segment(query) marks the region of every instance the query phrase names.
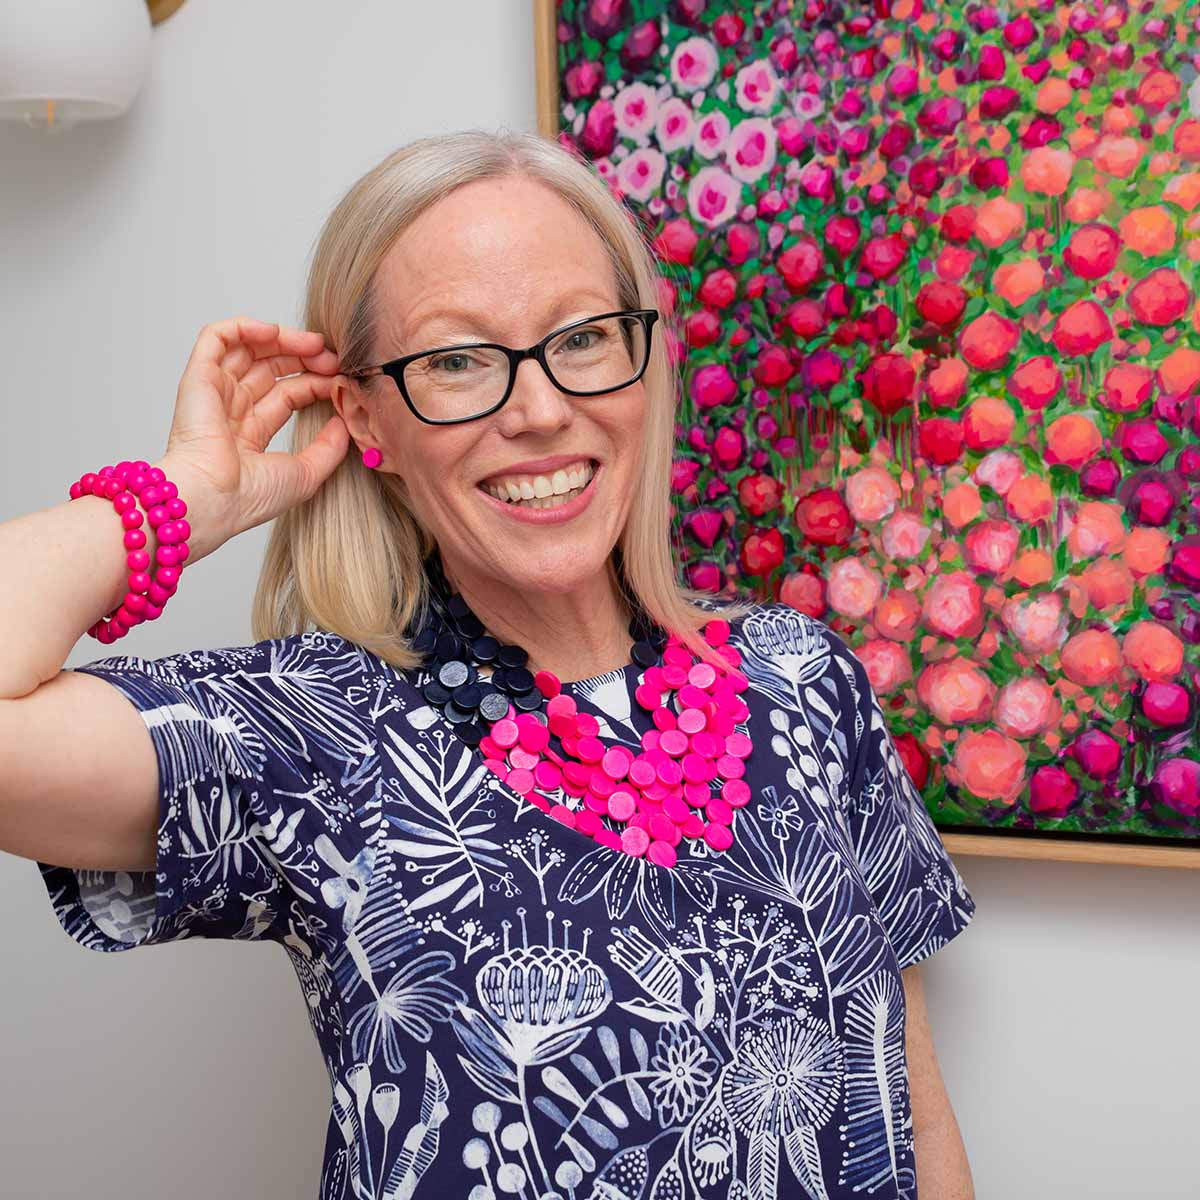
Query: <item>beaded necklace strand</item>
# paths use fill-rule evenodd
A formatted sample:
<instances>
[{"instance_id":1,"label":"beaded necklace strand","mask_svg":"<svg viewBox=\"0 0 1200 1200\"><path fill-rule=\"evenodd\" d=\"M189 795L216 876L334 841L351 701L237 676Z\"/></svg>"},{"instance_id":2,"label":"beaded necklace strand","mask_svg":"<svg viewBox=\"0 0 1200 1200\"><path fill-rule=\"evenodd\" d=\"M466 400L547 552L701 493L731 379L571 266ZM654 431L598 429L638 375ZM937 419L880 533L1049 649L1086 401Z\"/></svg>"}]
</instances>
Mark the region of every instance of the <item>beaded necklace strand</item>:
<instances>
[{"instance_id":1,"label":"beaded necklace strand","mask_svg":"<svg viewBox=\"0 0 1200 1200\"><path fill-rule=\"evenodd\" d=\"M735 729L750 711L739 695L748 686L737 649L728 643L729 622L715 617L703 627L703 637L733 669L723 674L696 656L672 632L669 636L638 613L629 624L633 661L644 668L643 682L634 690L637 703L650 712L654 727L641 736L641 753L600 742L598 719L580 710L552 671L530 672L526 650L491 636L460 594L450 590L436 553L427 564L435 602L412 642L431 677L421 690L427 702L441 711L462 741L482 751L488 768L532 805L604 845L670 868L677 864L677 848L684 839L702 839L711 851L721 852L732 846L734 815L751 797L743 776L753 745L749 736ZM576 806L549 798L560 789Z\"/></svg>"}]
</instances>

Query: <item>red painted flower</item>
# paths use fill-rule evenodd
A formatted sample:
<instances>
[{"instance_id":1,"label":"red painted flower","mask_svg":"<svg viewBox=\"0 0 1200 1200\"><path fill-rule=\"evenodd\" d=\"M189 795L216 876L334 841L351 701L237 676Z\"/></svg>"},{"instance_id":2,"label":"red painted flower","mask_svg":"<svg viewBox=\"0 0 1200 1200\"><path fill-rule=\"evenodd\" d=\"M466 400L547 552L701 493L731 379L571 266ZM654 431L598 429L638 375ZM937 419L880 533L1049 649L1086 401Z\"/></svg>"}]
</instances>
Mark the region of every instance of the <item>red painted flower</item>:
<instances>
[{"instance_id":1,"label":"red painted flower","mask_svg":"<svg viewBox=\"0 0 1200 1200\"><path fill-rule=\"evenodd\" d=\"M971 321L960 333L959 342L961 353L970 365L979 370L988 371L996 370L1006 362L1019 341L1020 329L1016 323L996 313L988 311Z\"/></svg>"},{"instance_id":2,"label":"red painted flower","mask_svg":"<svg viewBox=\"0 0 1200 1200\"><path fill-rule=\"evenodd\" d=\"M1061 354L1068 356L1078 355L1085 356L1093 354L1103 345L1112 340L1113 332L1106 312L1096 302L1089 300L1080 300L1071 305L1057 317L1052 335L1052 341Z\"/></svg>"},{"instance_id":3,"label":"red painted flower","mask_svg":"<svg viewBox=\"0 0 1200 1200\"><path fill-rule=\"evenodd\" d=\"M913 366L903 355L887 353L875 357L860 377L867 400L883 415L890 416L910 402L916 378Z\"/></svg>"},{"instance_id":4,"label":"red painted flower","mask_svg":"<svg viewBox=\"0 0 1200 1200\"><path fill-rule=\"evenodd\" d=\"M1030 358L1021 363L1008 378L1007 385L1009 391L1024 407L1039 410L1044 408L1055 399L1062 387L1062 375L1055 360L1049 356L1042 355Z\"/></svg>"},{"instance_id":5,"label":"red painted flower","mask_svg":"<svg viewBox=\"0 0 1200 1200\"><path fill-rule=\"evenodd\" d=\"M853 519L840 494L835 489L825 488L813 492L799 501L794 514L797 527L807 541L819 545L847 545L855 526Z\"/></svg>"},{"instance_id":6,"label":"red painted flower","mask_svg":"<svg viewBox=\"0 0 1200 1200\"><path fill-rule=\"evenodd\" d=\"M825 265L825 259L820 247L812 239L803 239L781 253L775 262L779 272L791 290L797 292L802 292L812 285L822 275Z\"/></svg>"},{"instance_id":7,"label":"red painted flower","mask_svg":"<svg viewBox=\"0 0 1200 1200\"><path fill-rule=\"evenodd\" d=\"M864 247L861 257L861 265L877 280L885 280L895 273L908 255L908 246L904 239L895 233L886 236L871 239Z\"/></svg>"},{"instance_id":8,"label":"red painted flower","mask_svg":"<svg viewBox=\"0 0 1200 1200\"><path fill-rule=\"evenodd\" d=\"M1141 322L1156 326L1170 325L1185 315L1190 303L1190 293L1178 272L1171 268L1164 267L1153 271L1133 287L1128 294L1127 301L1131 312Z\"/></svg>"},{"instance_id":9,"label":"red painted flower","mask_svg":"<svg viewBox=\"0 0 1200 1200\"><path fill-rule=\"evenodd\" d=\"M742 477L737 486L739 500L743 508L753 517L759 517L776 508L780 504L783 493L783 485L773 477L760 472Z\"/></svg>"},{"instance_id":10,"label":"red painted flower","mask_svg":"<svg viewBox=\"0 0 1200 1200\"><path fill-rule=\"evenodd\" d=\"M915 304L918 311L923 318L944 328L953 328L961 318L967 302L967 296L964 290L956 284L938 281L931 281L922 286L916 297Z\"/></svg>"},{"instance_id":11,"label":"red painted flower","mask_svg":"<svg viewBox=\"0 0 1200 1200\"><path fill-rule=\"evenodd\" d=\"M919 444L921 453L928 461L940 465L947 465L961 458L964 434L962 423L956 419L945 417L935 417L922 420L919 429Z\"/></svg>"},{"instance_id":12,"label":"red painted flower","mask_svg":"<svg viewBox=\"0 0 1200 1200\"><path fill-rule=\"evenodd\" d=\"M1090 280L1102 278L1113 270L1120 251L1120 240L1117 232L1108 225L1092 223L1082 226L1074 232L1063 253L1063 260L1067 267L1077 275Z\"/></svg>"},{"instance_id":13,"label":"red painted flower","mask_svg":"<svg viewBox=\"0 0 1200 1200\"><path fill-rule=\"evenodd\" d=\"M785 545L783 537L779 530L774 528L766 530L757 530L749 534L743 541L741 552L741 564L744 571L750 576L767 576L783 563L785 556Z\"/></svg>"}]
</instances>

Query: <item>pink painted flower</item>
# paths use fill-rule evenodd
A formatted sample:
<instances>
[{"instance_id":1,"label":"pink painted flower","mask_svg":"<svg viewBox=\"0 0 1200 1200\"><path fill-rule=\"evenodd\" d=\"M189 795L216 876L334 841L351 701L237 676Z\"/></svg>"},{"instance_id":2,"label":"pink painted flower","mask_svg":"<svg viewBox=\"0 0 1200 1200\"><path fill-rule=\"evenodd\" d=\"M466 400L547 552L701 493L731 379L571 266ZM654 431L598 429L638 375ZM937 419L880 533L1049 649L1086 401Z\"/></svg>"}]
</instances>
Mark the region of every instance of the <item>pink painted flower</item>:
<instances>
[{"instance_id":1,"label":"pink painted flower","mask_svg":"<svg viewBox=\"0 0 1200 1200\"><path fill-rule=\"evenodd\" d=\"M818 619L826 612L824 580L818 575L805 572L795 572L788 575L782 583L780 593L780 602Z\"/></svg>"},{"instance_id":2,"label":"pink painted flower","mask_svg":"<svg viewBox=\"0 0 1200 1200\"><path fill-rule=\"evenodd\" d=\"M678 97L671 97L660 104L655 124L655 136L659 146L664 153L669 154L684 150L691 144L695 123L690 106Z\"/></svg>"},{"instance_id":3,"label":"pink painted flower","mask_svg":"<svg viewBox=\"0 0 1200 1200\"><path fill-rule=\"evenodd\" d=\"M762 114L770 113L774 106L779 90L778 80L769 61L764 59L749 63L737 72L735 79L735 90L738 106L745 111Z\"/></svg>"},{"instance_id":4,"label":"pink painted flower","mask_svg":"<svg viewBox=\"0 0 1200 1200\"><path fill-rule=\"evenodd\" d=\"M670 72L672 81L679 89L690 92L707 87L715 77L719 64L718 50L704 37L692 37L684 40L677 45L671 59Z\"/></svg>"},{"instance_id":5,"label":"pink painted flower","mask_svg":"<svg viewBox=\"0 0 1200 1200\"><path fill-rule=\"evenodd\" d=\"M1047 593L1022 600L1014 598L1007 601L1001 611L1001 620L1017 639L1026 653L1036 657L1056 651L1067 638L1067 616L1061 596L1056 593Z\"/></svg>"},{"instance_id":6,"label":"pink painted flower","mask_svg":"<svg viewBox=\"0 0 1200 1200\"><path fill-rule=\"evenodd\" d=\"M986 455L975 470L974 477L977 483L985 484L1002 496L1006 495L1012 486L1024 474L1024 465L1019 457L1012 451L997 449Z\"/></svg>"},{"instance_id":7,"label":"pink painted flower","mask_svg":"<svg viewBox=\"0 0 1200 1200\"><path fill-rule=\"evenodd\" d=\"M912 667L908 653L894 642L881 639L872 639L856 649L856 654L865 667L873 690L880 695L887 695L906 683L912 677Z\"/></svg>"},{"instance_id":8,"label":"pink painted flower","mask_svg":"<svg viewBox=\"0 0 1200 1200\"><path fill-rule=\"evenodd\" d=\"M889 558L916 558L922 553L933 531L917 514L902 510L889 517L883 527L881 537L884 550Z\"/></svg>"},{"instance_id":9,"label":"pink painted flower","mask_svg":"<svg viewBox=\"0 0 1200 1200\"><path fill-rule=\"evenodd\" d=\"M1032 812L1050 819L1060 819L1066 815L1078 796L1078 785L1065 768L1053 765L1045 765L1038 768L1031 777L1029 806Z\"/></svg>"},{"instance_id":10,"label":"pink painted flower","mask_svg":"<svg viewBox=\"0 0 1200 1200\"><path fill-rule=\"evenodd\" d=\"M991 729L981 732L969 731L957 740L951 762L947 767L946 773L949 780L979 799L1012 805L1024 789L1025 779L1026 752L1020 744Z\"/></svg>"},{"instance_id":11,"label":"pink painted flower","mask_svg":"<svg viewBox=\"0 0 1200 1200\"><path fill-rule=\"evenodd\" d=\"M1121 745L1116 739L1101 730L1092 728L1085 731L1072 743L1068 751L1086 774L1095 779L1104 779L1112 776L1120 766L1121 758Z\"/></svg>"},{"instance_id":12,"label":"pink painted flower","mask_svg":"<svg viewBox=\"0 0 1200 1200\"><path fill-rule=\"evenodd\" d=\"M619 163L617 170L618 181L625 194L640 202L646 202L659 189L666 169L666 159L660 151L649 147L641 147L634 150Z\"/></svg>"},{"instance_id":13,"label":"pink painted flower","mask_svg":"<svg viewBox=\"0 0 1200 1200\"><path fill-rule=\"evenodd\" d=\"M1192 713L1191 697L1187 689L1179 684L1162 681L1152 681L1147 684L1141 698L1142 710L1148 720L1161 727L1168 728L1177 727L1185 724L1190 720Z\"/></svg>"},{"instance_id":14,"label":"pink painted flower","mask_svg":"<svg viewBox=\"0 0 1200 1200\"><path fill-rule=\"evenodd\" d=\"M855 472L846 481L844 492L846 503L856 521L863 523L875 523L890 515L894 510L900 496L899 486L889 473L881 467L867 467Z\"/></svg>"},{"instance_id":15,"label":"pink painted flower","mask_svg":"<svg viewBox=\"0 0 1200 1200\"><path fill-rule=\"evenodd\" d=\"M1057 724L1061 714L1061 705L1052 687L1038 676L1026 675L1013 680L1002 687L996 701L995 714L996 725L1004 732L1017 738L1029 738L1050 730Z\"/></svg>"},{"instance_id":16,"label":"pink painted flower","mask_svg":"<svg viewBox=\"0 0 1200 1200\"><path fill-rule=\"evenodd\" d=\"M1151 791L1158 802L1185 816L1194 817L1200 812L1200 763L1193 760L1181 758L1169 758L1160 763L1151 781Z\"/></svg>"},{"instance_id":17,"label":"pink painted flower","mask_svg":"<svg viewBox=\"0 0 1200 1200\"><path fill-rule=\"evenodd\" d=\"M883 581L878 572L855 556L837 560L827 572L827 601L836 612L853 620L863 620L872 612L883 590Z\"/></svg>"},{"instance_id":18,"label":"pink painted flower","mask_svg":"<svg viewBox=\"0 0 1200 1200\"><path fill-rule=\"evenodd\" d=\"M923 600L923 613L926 626L933 632L949 638L978 637L983 627L982 588L967 571L949 571L935 577Z\"/></svg>"},{"instance_id":19,"label":"pink painted flower","mask_svg":"<svg viewBox=\"0 0 1200 1200\"><path fill-rule=\"evenodd\" d=\"M695 173L688 190L689 211L696 221L710 228L715 228L726 223L735 216L741 203L742 185L718 167L706 167Z\"/></svg>"},{"instance_id":20,"label":"pink painted flower","mask_svg":"<svg viewBox=\"0 0 1200 1200\"><path fill-rule=\"evenodd\" d=\"M770 121L764 118L748 118L738 123L730 133L725 150L725 160L731 174L742 182L751 184L755 183L770 172L776 161L776 135Z\"/></svg>"},{"instance_id":21,"label":"pink painted flower","mask_svg":"<svg viewBox=\"0 0 1200 1200\"><path fill-rule=\"evenodd\" d=\"M697 154L702 158L711 160L717 157L723 150L730 133L731 125L727 116L718 109L703 115L700 119L694 135L694 147Z\"/></svg>"},{"instance_id":22,"label":"pink painted flower","mask_svg":"<svg viewBox=\"0 0 1200 1200\"><path fill-rule=\"evenodd\" d=\"M623 136L635 141L641 141L648 137L654 128L658 110L658 100L655 91L645 83L634 82L628 84L617 93L613 100L614 113L618 129Z\"/></svg>"},{"instance_id":23,"label":"pink painted flower","mask_svg":"<svg viewBox=\"0 0 1200 1200\"><path fill-rule=\"evenodd\" d=\"M1008 568L1015 558L1019 540L1019 530L1010 522L1003 520L986 520L972 527L965 539L965 550L968 563L976 572L999 574Z\"/></svg>"},{"instance_id":24,"label":"pink painted flower","mask_svg":"<svg viewBox=\"0 0 1200 1200\"><path fill-rule=\"evenodd\" d=\"M737 394L737 386L727 366L722 363L701 366L693 374L690 381L690 396L698 408L705 409L733 402Z\"/></svg>"},{"instance_id":25,"label":"pink painted flower","mask_svg":"<svg viewBox=\"0 0 1200 1200\"><path fill-rule=\"evenodd\" d=\"M917 682L917 694L922 703L941 724L948 725L985 721L990 716L995 695L995 686L978 665L966 659L956 657L936 663L922 670Z\"/></svg>"}]
</instances>

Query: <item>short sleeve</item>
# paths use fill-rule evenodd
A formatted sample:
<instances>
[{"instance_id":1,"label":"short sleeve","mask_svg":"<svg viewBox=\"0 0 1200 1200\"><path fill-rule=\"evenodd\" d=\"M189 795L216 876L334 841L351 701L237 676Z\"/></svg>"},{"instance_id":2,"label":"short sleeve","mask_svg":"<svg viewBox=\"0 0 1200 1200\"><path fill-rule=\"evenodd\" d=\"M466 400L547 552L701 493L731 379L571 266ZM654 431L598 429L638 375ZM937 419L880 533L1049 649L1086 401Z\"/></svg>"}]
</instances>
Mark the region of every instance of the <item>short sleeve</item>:
<instances>
[{"instance_id":1,"label":"short sleeve","mask_svg":"<svg viewBox=\"0 0 1200 1200\"><path fill-rule=\"evenodd\" d=\"M288 899L288 881L277 857L296 842L296 826L302 818L306 750L297 754L296 729L282 695L273 652L284 644L280 640L245 647L187 652L154 660L116 655L75 669L109 681L135 705L152 738L159 769L159 822L155 871L91 871L38 862L57 919L69 936L86 948L108 952L196 937L254 940L281 937L280 918Z\"/></svg>"},{"instance_id":2,"label":"short sleeve","mask_svg":"<svg viewBox=\"0 0 1200 1200\"><path fill-rule=\"evenodd\" d=\"M975 903L945 847L920 794L896 748L865 667L839 635L826 627L836 664L848 687L854 728L847 740L852 747L845 802L852 848L869 891L902 968L913 965L941 948L966 927L975 912Z\"/></svg>"}]
</instances>

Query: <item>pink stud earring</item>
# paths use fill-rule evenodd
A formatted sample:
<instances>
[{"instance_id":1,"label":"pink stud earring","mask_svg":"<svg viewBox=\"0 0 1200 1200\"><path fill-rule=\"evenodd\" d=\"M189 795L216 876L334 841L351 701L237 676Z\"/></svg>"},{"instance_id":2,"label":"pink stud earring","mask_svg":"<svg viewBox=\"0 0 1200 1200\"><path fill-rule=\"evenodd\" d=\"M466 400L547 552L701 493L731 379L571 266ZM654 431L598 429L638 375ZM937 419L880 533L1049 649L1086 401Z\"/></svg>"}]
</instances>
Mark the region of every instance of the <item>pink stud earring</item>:
<instances>
[{"instance_id":1,"label":"pink stud earring","mask_svg":"<svg viewBox=\"0 0 1200 1200\"><path fill-rule=\"evenodd\" d=\"M372 447L362 452L362 460L365 466L372 469L376 468L382 463L382 454L379 449Z\"/></svg>"}]
</instances>

